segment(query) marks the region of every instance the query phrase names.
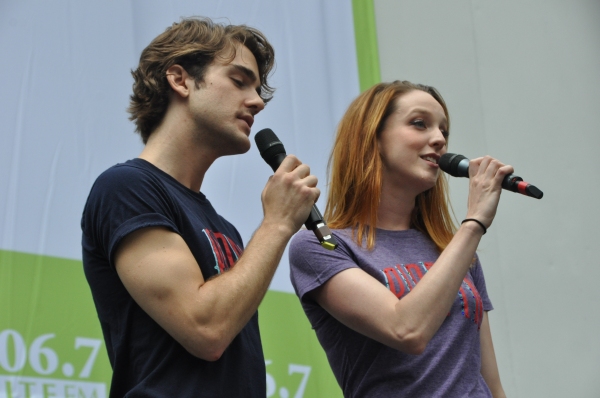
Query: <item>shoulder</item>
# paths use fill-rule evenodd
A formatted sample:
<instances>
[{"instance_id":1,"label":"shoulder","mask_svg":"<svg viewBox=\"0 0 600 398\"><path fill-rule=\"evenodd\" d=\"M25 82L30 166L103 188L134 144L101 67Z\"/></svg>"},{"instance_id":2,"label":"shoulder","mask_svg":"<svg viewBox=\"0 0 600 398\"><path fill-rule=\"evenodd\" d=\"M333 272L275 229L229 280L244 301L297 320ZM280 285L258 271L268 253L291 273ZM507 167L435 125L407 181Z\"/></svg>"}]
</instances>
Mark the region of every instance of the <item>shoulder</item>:
<instances>
[{"instance_id":1,"label":"shoulder","mask_svg":"<svg viewBox=\"0 0 600 398\"><path fill-rule=\"evenodd\" d=\"M352 247L357 245L351 240L351 232L347 230L332 230L332 233L338 242L338 247L333 251L325 249L321 246L313 231L305 229L302 229L293 236L290 242L290 254L301 255L316 250L320 253L344 252L348 252L352 251Z\"/></svg>"},{"instance_id":2,"label":"shoulder","mask_svg":"<svg viewBox=\"0 0 600 398\"><path fill-rule=\"evenodd\" d=\"M91 189L84 207L82 219L82 227L96 223L103 224L109 217L112 223L146 213L167 213L171 207L171 199L165 185L151 168L150 164L140 159L134 159L111 167L98 176Z\"/></svg>"},{"instance_id":3,"label":"shoulder","mask_svg":"<svg viewBox=\"0 0 600 398\"><path fill-rule=\"evenodd\" d=\"M113 202L120 202L129 198L133 200L136 199L155 198L159 196L164 196L167 190L164 178L160 175L159 170L147 162L140 159L134 159L126 162L117 164L111 167L99 175L93 185L90 191L87 202L89 204L106 201Z\"/></svg>"},{"instance_id":4,"label":"shoulder","mask_svg":"<svg viewBox=\"0 0 600 398\"><path fill-rule=\"evenodd\" d=\"M117 164L109 168L99 175L94 184L92 190L103 188L124 187L157 180L158 176L150 164L140 159L134 159L126 162Z\"/></svg>"},{"instance_id":5,"label":"shoulder","mask_svg":"<svg viewBox=\"0 0 600 398\"><path fill-rule=\"evenodd\" d=\"M355 245L351 240L345 230L333 230L332 233L338 242L338 247L333 250L329 250L321 246L313 231L303 229L296 234L292 239L289 249L289 260L292 271L297 270L310 270L310 272L322 273L323 272L327 273L339 267L342 269L351 266L356 266L355 255Z\"/></svg>"},{"instance_id":6,"label":"shoulder","mask_svg":"<svg viewBox=\"0 0 600 398\"><path fill-rule=\"evenodd\" d=\"M290 250L298 251L297 250L301 251L304 247L313 245L314 244L320 244L312 231L306 229L302 229L296 233L292 238L290 242Z\"/></svg>"}]
</instances>

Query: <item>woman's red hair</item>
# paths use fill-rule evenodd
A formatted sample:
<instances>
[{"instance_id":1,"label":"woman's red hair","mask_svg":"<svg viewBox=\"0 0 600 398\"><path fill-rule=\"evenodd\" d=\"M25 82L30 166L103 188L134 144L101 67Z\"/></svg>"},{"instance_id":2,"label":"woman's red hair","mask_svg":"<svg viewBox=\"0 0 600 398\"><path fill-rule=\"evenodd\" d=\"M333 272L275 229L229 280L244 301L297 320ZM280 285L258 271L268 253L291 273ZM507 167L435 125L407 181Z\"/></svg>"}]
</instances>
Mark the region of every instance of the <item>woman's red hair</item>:
<instances>
[{"instance_id":1,"label":"woman's red hair","mask_svg":"<svg viewBox=\"0 0 600 398\"><path fill-rule=\"evenodd\" d=\"M324 217L331 229L353 228L356 241L361 246L365 239L367 248L372 249L375 243L375 228L370 227L377 225L377 212L381 195L382 173L382 162L378 149L377 140L386 120L396 109L397 99L406 93L416 90L422 90L432 95L442 106L449 124L448 110L442 97L434 88L405 81L395 81L391 83L380 83L365 91L352 102L339 124L328 167L330 175L329 184L329 193ZM417 196L410 226L429 236L440 252L446 247L452 238L456 229L448 208L448 189L445 175L440 174L434 187Z\"/></svg>"}]
</instances>

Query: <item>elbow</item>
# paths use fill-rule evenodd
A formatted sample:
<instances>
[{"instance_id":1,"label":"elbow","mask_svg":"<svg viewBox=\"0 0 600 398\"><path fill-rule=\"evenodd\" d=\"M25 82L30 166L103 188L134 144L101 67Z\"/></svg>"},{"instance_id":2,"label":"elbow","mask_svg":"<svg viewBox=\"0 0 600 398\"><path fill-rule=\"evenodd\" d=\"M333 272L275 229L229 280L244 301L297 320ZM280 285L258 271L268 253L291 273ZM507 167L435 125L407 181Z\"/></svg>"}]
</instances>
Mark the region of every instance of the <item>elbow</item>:
<instances>
[{"instance_id":1,"label":"elbow","mask_svg":"<svg viewBox=\"0 0 600 398\"><path fill-rule=\"evenodd\" d=\"M212 352L207 352L197 353L196 357L209 362L214 362L220 359L224 351L210 351Z\"/></svg>"},{"instance_id":2,"label":"elbow","mask_svg":"<svg viewBox=\"0 0 600 398\"><path fill-rule=\"evenodd\" d=\"M412 355L421 355L426 349L430 339L425 336L417 331L407 331L397 335L396 338L396 348L405 353Z\"/></svg>"},{"instance_id":3,"label":"elbow","mask_svg":"<svg viewBox=\"0 0 600 398\"><path fill-rule=\"evenodd\" d=\"M189 340L187 344L183 344L184 348L192 355L203 360L211 362L219 360L231 342L232 341L225 337L225 334L213 329L214 330L203 330L195 334L195 338Z\"/></svg>"},{"instance_id":4,"label":"elbow","mask_svg":"<svg viewBox=\"0 0 600 398\"><path fill-rule=\"evenodd\" d=\"M224 351L219 349L215 347L205 347L201 348L197 347L185 347L188 352L192 355L200 359L210 362L214 362L220 359Z\"/></svg>"},{"instance_id":5,"label":"elbow","mask_svg":"<svg viewBox=\"0 0 600 398\"><path fill-rule=\"evenodd\" d=\"M417 356L423 354L427 346L427 342L414 342L406 347L405 352L409 354Z\"/></svg>"}]
</instances>

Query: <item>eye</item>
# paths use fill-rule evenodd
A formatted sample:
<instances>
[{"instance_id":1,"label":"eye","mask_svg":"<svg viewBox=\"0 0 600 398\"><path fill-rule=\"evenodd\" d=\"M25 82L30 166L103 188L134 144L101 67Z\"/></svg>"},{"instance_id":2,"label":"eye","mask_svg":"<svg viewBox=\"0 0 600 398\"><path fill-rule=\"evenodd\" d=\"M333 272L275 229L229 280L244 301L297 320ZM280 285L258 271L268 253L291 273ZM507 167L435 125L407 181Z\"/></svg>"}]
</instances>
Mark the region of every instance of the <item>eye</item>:
<instances>
[{"instance_id":1,"label":"eye","mask_svg":"<svg viewBox=\"0 0 600 398\"><path fill-rule=\"evenodd\" d=\"M445 129L441 129L441 131L445 139L446 137L446 140L449 136L449 131L448 131Z\"/></svg>"},{"instance_id":2,"label":"eye","mask_svg":"<svg viewBox=\"0 0 600 398\"><path fill-rule=\"evenodd\" d=\"M426 126L425 121L422 119L416 119L412 121L411 120L410 124L416 127L424 129Z\"/></svg>"},{"instance_id":3,"label":"eye","mask_svg":"<svg viewBox=\"0 0 600 398\"><path fill-rule=\"evenodd\" d=\"M235 78L231 78L231 79L237 87L243 87L244 85L243 81L240 80Z\"/></svg>"}]
</instances>

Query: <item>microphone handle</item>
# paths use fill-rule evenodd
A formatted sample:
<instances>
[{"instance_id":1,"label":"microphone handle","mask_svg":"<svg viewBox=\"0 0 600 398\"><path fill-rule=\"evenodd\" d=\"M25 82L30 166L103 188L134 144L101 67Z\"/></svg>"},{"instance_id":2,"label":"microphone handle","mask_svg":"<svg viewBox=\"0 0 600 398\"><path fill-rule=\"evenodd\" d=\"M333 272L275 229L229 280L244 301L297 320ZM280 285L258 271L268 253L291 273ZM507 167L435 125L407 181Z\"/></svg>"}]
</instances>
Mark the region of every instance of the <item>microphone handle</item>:
<instances>
[{"instance_id":1,"label":"microphone handle","mask_svg":"<svg viewBox=\"0 0 600 398\"><path fill-rule=\"evenodd\" d=\"M520 177L513 174L505 176L502 182L502 188L518 193L538 199L541 199L543 196L543 192L539 189L533 185L526 182Z\"/></svg>"},{"instance_id":2,"label":"microphone handle","mask_svg":"<svg viewBox=\"0 0 600 398\"><path fill-rule=\"evenodd\" d=\"M328 227L323 220L323 217L316 206L317 205L313 205L311 211L307 220L305 223L306 228L313 231L319 241L321 246L329 250L334 250L338 245L337 241L333 235Z\"/></svg>"},{"instance_id":3,"label":"microphone handle","mask_svg":"<svg viewBox=\"0 0 600 398\"><path fill-rule=\"evenodd\" d=\"M521 177L511 174L504 177L501 185L504 189L538 199L543 198L543 192L533 185L524 181ZM457 155L463 158L456 166L456 176L465 177L469 177L468 169L469 167L469 160L461 155Z\"/></svg>"},{"instance_id":4,"label":"microphone handle","mask_svg":"<svg viewBox=\"0 0 600 398\"><path fill-rule=\"evenodd\" d=\"M334 250L338 245L337 241L329 228L323 220L323 217L317 207L313 205L308 218L304 225L307 229L312 230L319 241L321 246L329 250ZM268 163L275 172L286 156L285 152L283 153L279 153L271 158Z\"/></svg>"}]
</instances>

